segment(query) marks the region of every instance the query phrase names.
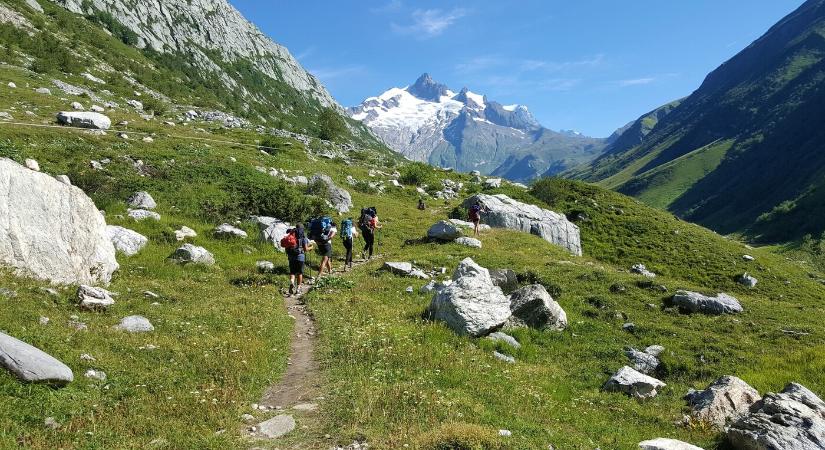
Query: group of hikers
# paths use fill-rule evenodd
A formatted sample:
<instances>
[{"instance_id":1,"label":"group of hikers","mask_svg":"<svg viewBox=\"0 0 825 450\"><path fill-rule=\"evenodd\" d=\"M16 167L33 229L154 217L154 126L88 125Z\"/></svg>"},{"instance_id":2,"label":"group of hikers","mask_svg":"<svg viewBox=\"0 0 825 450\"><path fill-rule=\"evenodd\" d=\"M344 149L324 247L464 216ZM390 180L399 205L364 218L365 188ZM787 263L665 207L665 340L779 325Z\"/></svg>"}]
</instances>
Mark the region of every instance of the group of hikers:
<instances>
[{"instance_id":1,"label":"group of hikers","mask_svg":"<svg viewBox=\"0 0 825 450\"><path fill-rule=\"evenodd\" d=\"M322 217L311 220L306 228L302 223L288 230L280 242L288 257L290 278L289 295L296 294L303 281L307 255L314 249L321 259L318 276L322 277L326 268L326 274L332 274L332 243L334 238L340 234L336 224L330 217ZM340 235L346 253L344 265L344 269L351 269L353 262L353 250L354 240L360 235L364 241L364 245L361 255L362 259L367 260L373 257L376 234L382 227L378 220L377 209L373 207L362 208L357 225L351 217L342 221ZM468 219L473 224L474 236L478 236L481 214L487 210L479 201L469 208ZM419 199L418 210L426 209L423 199Z\"/></svg>"},{"instance_id":2,"label":"group of hikers","mask_svg":"<svg viewBox=\"0 0 825 450\"><path fill-rule=\"evenodd\" d=\"M323 276L325 269L327 274L332 274L332 243L335 237L340 234L336 224L330 217L322 217L311 220L306 228L302 223L288 230L280 242L288 257L290 278L289 295L295 294L303 283L304 270L308 253L314 250L321 259L318 276ZM376 234L382 226L378 220L377 211L375 207L362 208L357 226L364 241L364 245L361 255L363 259L369 259L373 257ZM354 240L360 235L352 218L347 218L341 222L340 236L346 252L344 268L352 269L353 259L353 250Z\"/></svg>"}]
</instances>

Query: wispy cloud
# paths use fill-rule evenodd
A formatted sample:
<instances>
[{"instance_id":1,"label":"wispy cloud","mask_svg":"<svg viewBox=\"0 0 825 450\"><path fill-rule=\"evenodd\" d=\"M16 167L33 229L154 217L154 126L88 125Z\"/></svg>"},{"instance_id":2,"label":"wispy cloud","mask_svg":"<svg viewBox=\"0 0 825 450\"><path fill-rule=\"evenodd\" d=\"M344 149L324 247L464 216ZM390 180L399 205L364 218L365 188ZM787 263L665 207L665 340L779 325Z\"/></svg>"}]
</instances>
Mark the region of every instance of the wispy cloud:
<instances>
[{"instance_id":1,"label":"wispy cloud","mask_svg":"<svg viewBox=\"0 0 825 450\"><path fill-rule=\"evenodd\" d=\"M605 55L601 54L580 58L579 59L564 61L555 61L531 59L517 59L496 55L487 55L477 56L458 63L454 67L456 72L464 74L486 71L493 68L502 67L506 67L508 72L517 74L522 73L534 72L555 73L569 71L577 71L585 69L597 68L605 62Z\"/></svg>"},{"instance_id":2,"label":"wispy cloud","mask_svg":"<svg viewBox=\"0 0 825 450\"><path fill-rule=\"evenodd\" d=\"M299 62L304 60L316 52L316 47L314 46L310 46L301 52L295 55L295 60L296 58Z\"/></svg>"},{"instance_id":3,"label":"wispy cloud","mask_svg":"<svg viewBox=\"0 0 825 450\"><path fill-rule=\"evenodd\" d=\"M435 37L440 35L460 19L466 15L466 10L459 8L448 11L438 9L428 9L426 10L418 9L412 12L411 19L411 23L407 25L391 24L391 28L395 33L405 35L415 35L416 37L425 39Z\"/></svg>"},{"instance_id":4,"label":"wispy cloud","mask_svg":"<svg viewBox=\"0 0 825 450\"><path fill-rule=\"evenodd\" d=\"M349 76L362 75L368 72L364 66L356 65L351 65L352 66L318 68L310 69L308 71L323 82L329 82L336 79Z\"/></svg>"},{"instance_id":5,"label":"wispy cloud","mask_svg":"<svg viewBox=\"0 0 825 450\"><path fill-rule=\"evenodd\" d=\"M656 77L643 77L639 78L620 80L615 83L621 87L629 87L634 86L645 85L650 84L658 80Z\"/></svg>"},{"instance_id":6,"label":"wispy cloud","mask_svg":"<svg viewBox=\"0 0 825 450\"><path fill-rule=\"evenodd\" d=\"M401 0L391 0L383 5L375 7L369 9L369 11L375 14L388 13L396 12L402 9L404 5Z\"/></svg>"}]
</instances>

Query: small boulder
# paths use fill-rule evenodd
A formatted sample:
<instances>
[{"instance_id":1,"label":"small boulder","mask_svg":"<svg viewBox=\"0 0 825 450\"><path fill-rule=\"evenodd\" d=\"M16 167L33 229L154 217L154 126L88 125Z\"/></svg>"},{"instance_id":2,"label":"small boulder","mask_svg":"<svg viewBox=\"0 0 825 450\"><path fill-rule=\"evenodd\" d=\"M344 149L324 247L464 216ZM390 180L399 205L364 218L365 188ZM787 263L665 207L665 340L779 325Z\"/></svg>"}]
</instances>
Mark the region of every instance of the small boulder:
<instances>
[{"instance_id":1,"label":"small boulder","mask_svg":"<svg viewBox=\"0 0 825 450\"><path fill-rule=\"evenodd\" d=\"M731 423L736 421L748 414L750 407L761 399L759 392L742 380L734 376L723 376L709 385L707 389L690 393L687 397L688 403L692 410L691 414L693 418L700 422L708 424L721 431Z\"/></svg>"},{"instance_id":2,"label":"small boulder","mask_svg":"<svg viewBox=\"0 0 825 450\"><path fill-rule=\"evenodd\" d=\"M79 128L83 128L101 130L108 130L111 126L111 119L105 115L97 112L62 111L57 114L56 118L58 123L68 126Z\"/></svg>"},{"instance_id":3,"label":"small boulder","mask_svg":"<svg viewBox=\"0 0 825 450\"><path fill-rule=\"evenodd\" d=\"M510 363L511 364L516 362L514 357L509 356L501 353L497 351L494 351L493 354L494 357L506 363Z\"/></svg>"},{"instance_id":4,"label":"small boulder","mask_svg":"<svg viewBox=\"0 0 825 450\"><path fill-rule=\"evenodd\" d=\"M293 180L298 184L307 184L310 186L323 186L326 191L326 198L331 203L333 208L340 213L347 213L353 206L353 204L350 193L344 189L336 186L332 179L327 175L318 173L318 174L313 175L311 179L304 183L300 183L297 176Z\"/></svg>"},{"instance_id":5,"label":"small boulder","mask_svg":"<svg viewBox=\"0 0 825 450\"><path fill-rule=\"evenodd\" d=\"M664 382L639 372L629 366L625 366L618 370L604 385L603 390L610 391L622 392L633 397L640 398L649 398L653 397L657 394L657 390L667 386Z\"/></svg>"},{"instance_id":6,"label":"small boulder","mask_svg":"<svg viewBox=\"0 0 825 450\"><path fill-rule=\"evenodd\" d=\"M453 283L436 293L429 307L429 313L434 320L441 321L458 334L474 336L483 336L502 326L510 316L510 301L497 286L493 285L487 269L478 265L471 258L467 258L460 263L453 276Z\"/></svg>"},{"instance_id":7,"label":"small boulder","mask_svg":"<svg viewBox=\"0 0 825 450\"><path fill-rule=\"evenodd\" d=\"M521 348L521 344L513 337L505 333L501 332L493 332L486 338L494 341L499 342L503 342L507 344L515 349Z\"/></svg>"},{"instance_id":8,"label":"small boulder","mask_svg":"<svg viewBox=\"0 0 825 450\"><path fill-rule=\"evenodd\" d=\"M294 418L290 415L278 415L257 425L257 432L259 436L269 439L276 439L281 437L294 430L296 425Z\"/></svg>"},{"instance_id":9,"label":"small boulder","mask_svg":"<svg viewBox=\"0 0 825 450\"><path fill-rule=\"evenodd\" d=\"M101 370L89 369L84 374L85 377L92 380L101 382L105 382L107 380L107 376L105 372Z\"/></svg>"},{"instance_id":10,"label":"small boulder","mask_svg":"<svg viewBox=\"0 0 825 450\"><path fill-rule=\"evenodd\" d=\"M189 227L183 226L174 232L175 234L176 240L181 241L185 240L187 238L192 238L197 237L197 233Z\"/></svg>"},{"instance_id":11,"label":"small boulder","mask_svg":"<svg viewBox=\"0 0 825 450\"><path fill-rule=\"evenodd\" d=\"M508 295L518 288L518 278L516 273L510 269L490 269L489 271L491 279L494 285L500 287L504 293Z\"/></svg>"},{"instance_id":12,"label":"small boulder","mask_svg":"<svg viewBox=\"0 0 825 450\"><path fill-rule=\"evenodd\" d=\"M484 187L487 188L500 188L502 183L502 179L500 178L489 178L484 181Z\"/></svg>"},{"instance_id":13,"label":"small boulder","mask_svg":"<svg viewBox=\"0 0 825 450\"><path fill-rule=\"evenodd\" d=\"M567 327L567 319L565 311L560 306L550 295L542 285L536 284L523 287L510 294L510 308L512 315L507 322L506 327L521 327L526 326L537 329L561 330Z\"/></svg>"},{"instance_id":14,"label":"small boulder","mask_svg":"<svg viewBox=\"0 0 825 450\"><path fill-rule=\"evenodd\" d=\"M40 87L42 88L37 88L35 91L36 93L46 95L51 95L51 90L48 88Z\"/></svg>"},{"instance_id":15,"label":"small boulder","mask_svg":"<svg viewBox=\"0 0 825 450\"><path fill-rule=\"evenodd\" d=\"M71 105L72 109L79 111L83 111L85 109L81 103L77 102L72 102Z\"/></svg>"},{"instance_id":16,"label":"small boulder","mask_svg":"<svg viewBox=\"0 0 825 450\"><path fill-rule=\"evenodd\" d=\"M214 256L204 248L187 243L185 244L174 252L171 258L181 264L213 265L215 262Z\"/></svg>"},{"instance_id":17,"label":"small boulder","mask_svg":"<svg viewBox=\"0 0 825 450\"><path fill-rule=\"evenodd\" d=\"M79 285L77 292L77 297L80 308L88 310L104 310L115 303L110 292L103 288L84 285Z\"/></svg>"},{"instance_id":18,"label":"small boulder","mask_svg":"<svg viewBox=\"0 0 825 450\"><path fill-rule=\"evenodd\" d=\"M137 221L150 220L160 221L161 217L158 213L152 211L141 209L127 209L127 215L131 218Z\"/></svg>"},{"instance_id":19,"label":"small boulder","mask_svg":"<svg viewBox=\"0 0 825 450\"><path fill-rule=\"evenodd\" d=\"M445 241L452 241L462 236L462 232L459 228L447 221L440 221L430 227L427 233L428 238Z\"/></svg>"},{"instance_id":20,"label":"small boulder","mask_svg":"<svg viewBox=\"0 0 825 450\"><path fill-rule=\"evenodd\" d=\"M143 191L139 191L134 193L127 201L128 206L132 208L139 209L153 210L158 206L152 196L147 192Z\"/></svg>"},{"instance_id":21,"label":"small boulder","mask_svg":"<svg viewBox=\"0 0 825 450\"><path fill-rule=\"evenodd\" d=\"M4 333L0 332L0 364L19 379L25 382L43 383L61 386L73 381L73 374L70 368L63 363L39 349Z\"/></svg>"},{"instance_id":22,"label":"small boulder","mask_svg":"<svg viewBox=\"0 0 825 450\"><path fill-rule=\"evenodd\" d=\"M413 267L411 263L407 262L385 262L381 269L387 271L388 271L394 274L404 276L421 279L429 279L429 276L419 269Z\"/></svg>"},{"instance_id":23,"label":"small boulder","mask_svg":"<svg viewBox=\"0 0 825 450\"><path fill-rule=\"evenodd\" d=\"M745 261L754 261L755 259L753 256L745 254L745 255L742 256L742 259Z\"/></svg>"},{"instance_id":24,"label":"small boulder","mask_svg":"<svg viewBox=\"0 0 825 450\"><path fill-rule=\"evenodd\" d=\"M640 450L703 450L702 448L682 441L666 438L655 438L657 439L643 441L638 444Z\"/></svg>"},{"instance_id":25,"label":"small boulder","mask_svg":"<svg viewBox=\"0 0 825 450\"><path fill-rule=\"evenodd\" d=\"M257 261L256 263L256 267L259 273L274 273L275 269L275 264L269 261Z\"/></svg>"},{"instance_id":26,"label":"small boulder","mask_svg":"<svg viewBox=\"0 0 825 450\"><path fill-rule=\"evenodd\" d=\"M634 273L647 277L652 278L656 277L656 274L648 270L647 269L644 264L634 264L631 268L631 272Z\"/></svg>"},{"instance_id":27,"label":"small boulder","mask_svg":"<svg viewBox=\"0 0 825 450\"><path fill-rule=\"evenodd\" d=\"M660 363L659 359L654 355L631 348L625 351L625 353L635 369L644 374L650 374L655 372Z\"/></svg>"},{"instance_id":28,"label":"small boulder","mask_svg":"<svg viewBox=\"0 0 825 450\"><path fill-rule=\"evenodd\" d=\"M706 296L692 291L679 290L672 298L674 305L689 313L694 313L699 312L710 315L733 314L741 313L743 309L737 299L727 294L721 293L714 297Z\"/></svg>"},{"instance_id":29,"label":"small boulder","mask_svg":"<svg viewBox=\"0 0 825 450\"><path fill-rule=\"evenodd\" d=\"M459 237L454 240L455 243L465 246L475 248L482 248L482 242L476 238L466 237Z\"/></svg>"},{"instance_id":30,"label":"small boulder","mask_svg":"<svg viewBox=\"0 0 825 450\"><path fill-rule=\"evenodd\" d=\"M214 236L217 238L247 238L248 236L246 232L242 230L227 223L225 223L218 226L214 231Z\"/></svg>"},{"instance_id":31,"label":"small boulder","mask_svg":"<svg viewBox=\"0 0 825 450\"><path fill-rule=\"evenodd\" d=\"M41 171L39 164L36 160L32 159L25 159L24 163L27 168L34 171L39 172Z\"/></svg>"},{"instance_id":32,"label":"small boulder","mask_svg":"<svg viewBox=\"0 0 825 450\"><path fill-rule=\"evenodd\" d=\"M747 273L745 273L735 278L738 283L750 288L755 287L758 281L756 278Z\"/></svg>"},{"instance_id":33,"label":"small boulder","mask_svg":"<svg viewBox=\"0 0 825 450\"><path fill-rule=\"evenodd\" d=\"M148 244L148 238L132 230L119 226L107 225L106 230L108 236L117 251L121 252L127 256L133 256Z\"/></svg>"},{"instance_id":34,"label":"small boulder","mask_svg":"<svg viewBox=\"0 0 825 450\"><path fill-rule=\"evenodd\" d=\"M747 415L735 422L727 429L726 437L735 449L760 450L794 449L805 450L817 450L825 448L825 403L815 394L800 384L790 383L780 394L770 393L766 394L761 401L754 404Z\"/></svg>"},{"instance_id":35,"label":"small boulder","mask_svg":"<svg viewBox=\"0 0 825 450\"><path fill-rule=\"evenodd\" d=\"M123 318L118 325L115 326L116 329L132 333L138 333L154 331L154 327L149 320L142 316L138 315L131 315Z\"/></svg>"},{"instance_id":36,"label":"small boulder","mask_svg":"<svg viewBox=\"0 0 825 450\"><path fill-rule=\"evenodd\" d=\"M90 109L92 112L103 113L105 110L105 108L98 105L93 105L95 104L91 105Z\"/></svg>"}]
</instances>

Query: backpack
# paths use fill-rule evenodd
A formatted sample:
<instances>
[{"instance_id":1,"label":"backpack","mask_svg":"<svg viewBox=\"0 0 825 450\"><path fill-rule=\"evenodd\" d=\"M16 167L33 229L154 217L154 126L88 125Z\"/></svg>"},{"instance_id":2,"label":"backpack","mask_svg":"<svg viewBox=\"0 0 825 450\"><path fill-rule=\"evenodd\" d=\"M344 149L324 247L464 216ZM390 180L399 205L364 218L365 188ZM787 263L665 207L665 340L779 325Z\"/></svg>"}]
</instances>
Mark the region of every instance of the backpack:
<instances>
[{"instance_id":1,"label":"backpack","mask_svg":"<svg viewBox=\"0 0 825 450\"><path fill-rule=\"evenodd\" d=\"M321 241L325 240L323 236L331 226L333 220L329 217L323 217L319 218L312 219L309 225L310 235L310 239L316 241Z\"/></svg>"},{"instance_id":2,"label":"backpack","mask_svg":"<svg viewBox=\"0 0 825 450\"><path fill-rule=\"evenodd\" d=\"M347 219L342 221L341 228L342 232L341 233L342 238L347 239L351 239L353 236L353 223L351 219Z\"/></svg>"},{"instance_id":3,"label":"backpack","mask_svg":"<svg viewBox=\"0 0 825 450\"><path fill-rule=\"evenodd\" d=\"M479 205L474 205L470 208L469 212L469 216L471 220L477 220L480 218L480 214L481 208Z\"/></svg>"},{"instance_id":4,"label":"backpack","mask_svg":"<svg viewBox=\"0 0 825 450\"><path fill-rule=\"evenodd\" d=\"M362 228L369 227L371 220L377 216L377 211L376 207L368 207L366 208L362 208L361 213L359 220L359 226Z\"/></svg>"},{"instance_id":5,"label":"backpack","mask_svg":"<svg viewBox=\"0 0 825 450\"><path fill-rule=\"evenodd\" d=\"M292 250L298 247L298 240L297 233L295 229L289 229L284 237L281 238L280 242L280 246L286 250Z\"/></svg>"}]
</instances>

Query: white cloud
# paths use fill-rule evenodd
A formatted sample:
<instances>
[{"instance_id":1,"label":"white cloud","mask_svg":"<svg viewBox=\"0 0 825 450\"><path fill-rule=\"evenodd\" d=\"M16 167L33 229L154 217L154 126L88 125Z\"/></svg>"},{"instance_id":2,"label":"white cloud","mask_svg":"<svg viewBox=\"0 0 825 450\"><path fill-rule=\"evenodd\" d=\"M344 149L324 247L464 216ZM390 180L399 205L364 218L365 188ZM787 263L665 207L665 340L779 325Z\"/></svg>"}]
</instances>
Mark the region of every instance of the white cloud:
<instances>
[{"instance_id":1,"label":"white cloud","mask_svg":"<svg viewBox=\"0 0 825 450\"><path fill-rule=\"evenodd\" d=\"M655 82L657 79L654 77L644 77L640 78L620 80L616 82L619 86L624 87L636 86L641 85L646 85Z\"/></svg>"},{"instance_id":2,"label":"white cloud","mask_svg":"<svg viewBox=\"0 0 825 450\"><path fill-rule=\"evenodd\" d=\"M320 68L310 69L307 70L321 81L325 83L336 79L348 76L361 75L366 73L366 68L358 65L352 65L352 66Z\"/></svg>"},{"instance_id":3,"label":"white cloud","mask_svg":"<svg viewBox=\"0 0 825 450\"><path fill-rule=\"evenodd\" d=\"M413 11L411 18L412 23L408 25L399 25L393 22L391 25L393 31L399 34L408 35L414 35L419 38L431 38L440 35L458 20L466 15L466 10L459 8L448 11L437 9L417 10Z\"/></svg>"}]
</instances>

